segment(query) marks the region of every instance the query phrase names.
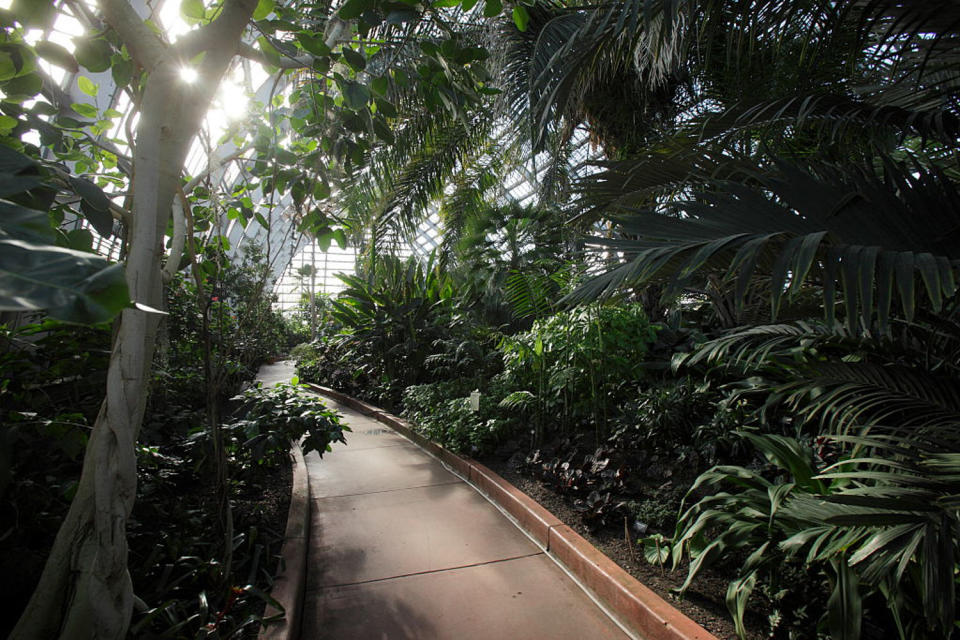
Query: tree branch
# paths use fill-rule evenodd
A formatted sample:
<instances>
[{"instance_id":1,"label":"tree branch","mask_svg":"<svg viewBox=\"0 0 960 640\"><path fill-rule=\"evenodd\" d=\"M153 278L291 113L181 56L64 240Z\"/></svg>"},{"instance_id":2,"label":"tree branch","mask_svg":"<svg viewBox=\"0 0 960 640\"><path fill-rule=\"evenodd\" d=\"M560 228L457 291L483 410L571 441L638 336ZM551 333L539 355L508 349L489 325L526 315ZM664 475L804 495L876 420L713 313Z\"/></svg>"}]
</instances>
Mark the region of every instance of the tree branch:
<instances>
[{"instance_id":1,"label":"tree branch","mask_svg":"<svg viewBox=\"0 0 960 640\"><path fill-rule=\"evenodd\" d=\"M156 33L152 31L134 10L126 0L101 0L104 17L109 25L118 33L130 52L135 61L149 73L159 61L167 50L167 46Z\"/></svg>"},{"instance_id":2,"label":"tree branch","mask_svg":"<svg viewBox=\"0 0 960 640\"><path fill-rule=\"evenodd\" d=\"M200 54L204 54L197 68L198 80L195 84L197 89L189 97L188 101L204 104L204 110L209 102L209 96L202 96L209 90L211 83L215 88L220 82L225 68L236 54L241 34L248 23L257 4L257 0L224 0L221 12L213 21L183 36L170 48L169 55L182 61L190 60Z\"/></svg>"},{"instance_id":3,"label":"tree branch","mask_svg":"<svg viewBox=\"0 0 960 640\"><path fill-rule=\"evenodd\" d=\"M276 61L268 59L261 51L246 43L241 42L238 48L237 54L248 59L265 65L274 67L278 66ZM279 66L282 69L291 69L308 68L312 67L315 58L309 55L299 56L292 56L284 55Z\"/></svg>"}]
</instances>

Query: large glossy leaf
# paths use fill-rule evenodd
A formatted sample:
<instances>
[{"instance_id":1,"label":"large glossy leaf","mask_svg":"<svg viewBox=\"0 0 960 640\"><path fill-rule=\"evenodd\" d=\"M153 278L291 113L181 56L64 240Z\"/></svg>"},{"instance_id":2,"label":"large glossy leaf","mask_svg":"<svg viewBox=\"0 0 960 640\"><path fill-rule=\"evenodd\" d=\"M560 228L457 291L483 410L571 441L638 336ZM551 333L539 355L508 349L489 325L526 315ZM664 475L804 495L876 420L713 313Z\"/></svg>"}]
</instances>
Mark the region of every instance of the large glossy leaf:
<instances>
[{"instance_id":1,"label":"large glossy leaf","mask_svg":"<svg viewBox=\"0 0 960 640\"><path fill-rule=\"evenodd\" d=\"M110 204L109 200L100 188L88 180L79 177L71 176L69 180L71 186L81 198L81 210L86 218L101 236L108 237L113 234L113 218L110 212Z\"/></svg>"},{"instance_id":2,"label":"large glossy leaf","mask_svg":"<svg viewBox=\"0 0 960 640\"><path fill-rule=\"evenodd\" d=\"M0 202L0 309L16 311L45 310L53 318L82 323L95 323L109 320L130 303L122 265L113 264L94 254L53 246L52 233L45 213L30 210L5 202Z\"/></svg>"},{"instance_id":3,"label":"large glossy leaf","mask_svg":"<svg viewBox=\"0 0 960 640\"><path fill-rule=\"evenodd\" d=\"M833 563L836 578L828 602L828 617L831 635L834 640L858 640L860 636L860 630L862 618L862 600L858 589L859 581L857 576L848 565L845 558L841 557Z\"/></svg>"}]
</instances>

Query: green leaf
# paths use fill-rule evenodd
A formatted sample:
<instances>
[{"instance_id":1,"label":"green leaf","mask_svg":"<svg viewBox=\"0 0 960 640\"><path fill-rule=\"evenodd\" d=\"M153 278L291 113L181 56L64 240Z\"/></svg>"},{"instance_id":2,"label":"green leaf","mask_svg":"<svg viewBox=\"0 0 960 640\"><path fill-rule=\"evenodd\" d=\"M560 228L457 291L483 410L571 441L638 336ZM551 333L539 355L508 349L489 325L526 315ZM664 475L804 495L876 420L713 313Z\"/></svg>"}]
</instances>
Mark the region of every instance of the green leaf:
<instances>
[{"instance_id":1,"label":"green leaf","mask_svg":"<svg viewBox=\"0 0 960 640\"><path fill-rule=\"evenodd\" d=\"M413 9L402 9L398 10L393 10L388 12L385 20L387 24L396 25L401 25L410 22L416 22L420 17L420 13Z\"/></svg>"},{"instance_id":2,"label":"green leaf","mask_svg":"<svg viewBox=\"0 0 960 640\"><path fill-rule=\"evenodd\" d=\"M350 48L346 47L342 49L342 54L346 62L354 71L359 72L364 70L366 66L366 60L362 54Z\"/></svg>"},{"instance_id":3,"label":"green leaf","mask_svg":"<svg viewBox=\"0 0 960 640\"><path fill-rule=\"evenodd\" d=\"M360 17L365 12L375 7L375 0L347 0L340 8L337 13L338 17L344 20L352 20Z\"/></svg>"},{"instance_id":4,"label":"green leaf","mask_svg":"<svg viewBox=\"0 0 960 640\"><path fill-rule=\"evenodd\" d=\"M11 7L11 11L18 21L25 26L39 28L45 28L50 27L55 10L53 0L14 0Z\"/></svg>"},{"instance_id":5,"label":"green leaf","mask_svg":"<svg viewBox=\"0 0 960 640\"><path fill-rule=\"evenodd\" d=\"M324 57L330 54L331 50L324 42L322 37L303 32L299 32L295 37L304 50L316 56Z\"/></svg>"},{"instance_id":6,"label":"green leaf","mask_svg":"<svg viewBox=\"0 0 960 640\"><path fill-rule=\"evenodd\" d=\"M77 78L77 83L80 90L87 95L95 98L99 92L99 86L95 83L85 76L79 75Z\"/></svg>"},{"instance_id":7,"label":"green leaf","mask_svg":"<svg viewBox=\"0 0 960 640\"><path fill-rule=\"evenodd\" d=\"M743 621L747 602L755 587L757 578L757 570L748 571L746 575L729 583L727 593L725 598L727 607L734 619L736 632L740 638L745 638L747 631Z\"/></svg>"},{"instance_id":8,"label":"green leaf","mask_svg":"<svg viewBox=\"0 0 960 640\"><path fill-rule=\"evenodd\" d=\"M133 78L134 68L134 64L132 60L127 59L123 59L118 56L112 57L111 74L114 81L118 86L122 87L128 85Z\"/></svg>"},{"instance_id":9,"label":"green leaf","mask_svg":"<svg viewBox=\"0 0 960 640\"><path fill-rule=\"evenodd\" d=\"M85 103L71 103L71 108L84 118L97 119L99 114L95 106Z\"/></svg>"},{"instance_id":10,"label":"green leaf","mask_svg":"<svg viewBox=\"0 0 960 640\"><path fill-rule=\"evenodd\" d=\"M370 93L366 86L356 82L346 80L339 84L345 101L349 108L356 110L364 109L370 98Z\"/></svg>"},{"instance_id":11,"label":"green leaf","mask_svg":"<svg viewBox=\"0 0 960 640\"><path fill-rule=\"evenodd\" d=\"M0 309L14 311L45 310L54 318L73 322L96 323L109 320L130 303L122 265L110 263L101 257L85 252L22 240L12 237L8 216L4 215L0 217ZM45 212L31 211L34 226L44 225L50 228ZM7 210L13 205L3 205L0 209Z\"/></svg>"},{"instance_id":12,"label":"green leaf","mask_svg":"<svg viewBox=\"0 0 960 640\"><path fill-rule=\"evenodd\" d=\"M30 74L18 76L6 82L3 86L3 91L7 94L9 100L13 100L17 98L31 98L39 94L42 89L43 82L41 76L31 72Z\"/></svg>"},{"instance_id":13,"label":"green leaf","mask_svg":"<svg viewBox=\"0 0 960 640\"><path fill-rule=\"evenodd\" d=\"M484 11L484 16L490 18L498 16L502 11L502 4L501 0L486 0Z\"/></svg>"},{"instance_id":14,"label":"green leaf","mask_svg":"<svg viewBox=\"0 0 960 640\"><path fill-rule=\"evenodd\" d=\"M12 203L0 201L0 239L15 239L33 243L50 244L56 239L48 216L42 212L26 208Z\"/></svg>"},{"instance_id":15,"label":"green leaf","mask_svg":"<svg viewBox=\"0 0 960 640\"><path fill-rule=\"evenodd\" d=\"M379 98L375 98L375 103L377 107L377 112L387 118L393 118L397 117L398 113L393 103L385 99Z\"/></svg>"},{"instance_id":16,"label":"green leaf","mask_svg":"<svg viewBox=\"0 0 960 640\"><path fill-rule=\"evenodd\" d=\"M391 144L395 143L395 137L392 131L383 122L379 117L373 121L373 127L375 135L386 143Z\"/></svg>"},{"instance_id":17,"label":"green leaf","mask_svg":"<svg viewBox=\"0 0 960 640\"><path fill-rule=\"evenodd\" d=\"M9 80L15 77L18 72L17 66L11 54L4 51L0 51L0 82Z\"/></svg>"},{"instance_id":18,"label":"green leaf","mask_svg":"<svg viewBox=\"0 0 960 640\"><path fill-rule=\"evenodd\" d=\"M656 535L644 538L639 541L642 545L645 559L651 564L662 566L666 563L670 555L670 541L661 534L654 534Z\"/></svg>"},{"instance_id":19,"label":"green leaf","mask_svg":"<svg viewBox=\"0 0 960 640\"><path fill-rule=\"evenodd\" d=\"M36 176L13 175L12 174L0 174L0 197L6 197L27 191L42 184L40 178ZM1 116L5 118L8 116Z\"/></svg>"},{"instance_id":20,"label":"green leaf","mask_svg":"<svg viewBox=\"0 0 960 640\"><path fill-rule=\"evenodd\" d=\"M860 631L862 616L862 604L859 592L859 580L856 574L849 566L845 558L841 557L830 563L835 572L833 589L828 600L828 621L831 635L834 640L858 640L860 636Z\"/></svg>"},{"instance_id":21,"label":"green leaf","mask_svg":"<svg viewBox=\"0 0 960 640\"><path fill-rule=\"evenodd\" d=\"M37 55L33 49L24 44L14 42L4 44L0 44L0 50L9 55L15 70L14 77L31 73L37 70Z\"/></svg>"},{"instance_id":22,"label":"green leaf","mask_svg":"<svg viewBox=\"0 0 960 640\"><path fill-rule=\"evenodd\" d=\"M522 32L526 32L530 18L529 14L524 6L520 5L516 5L513 9L513 19L516 26Z\"/></svg>"},{"instance_id":23,"label":"green leaf","mask_svg":"<svg viewBox=\"0 0 960 640\"><path fill-rule=\"evenodd\" d=\"M381 96L385 96L387 92L389 86L389 82L388 78L384 77L376 77L371 82L371 88L373 91Z\"/></svg>"},{"instance_id":24,"label":"green leaf","mask_svg":"<svg viewBox=\"0 0 960 640\"><path fill-rule=\"evenodd\" d=\"M274 11L275 7L274 0L259 0L257 6L252 15L253 20L257 20L257 21L265 19L268 15Z\"/></svg>"},{"instance_id":25,"label":"green leaf","mask_svg":"<svg viewBox=\"0 0 960 640\"><path fill-rule=\"evenodd\" d=\"M5 115L0 115L0 130L6 131L8 132L18 125L19 121L15 118Z\"/></svg>"},{"instance_id":26,"label":"green leaf","mask_svg":"<svg viewBox=\"0 0 960 640\"><path fill-rule=\"evenodd\" d=\"M66 48L47 40L37 42L35 49L38 55L49 63L62 68L72 73L77 73L79 70L79 66L75 57Z\"/></svg>"},{"instance_id":27,"label":"green leaf","mask_svg":"<svg viewBox=\"0 0 960 640\"><path fill-rule=\"evenodd\" d=\"M205 19L205 8L202 0L181 0L180 9L181 16L189 21L194 20L196 21Z\"/></svg>"},{"instance_id":28,"label":"green leaf","mask_svg":"<svg viewBox=\"0 0 960 640\"><path fill-rule=\"evenodd\" d=\"M92 72L97 73L105 71L110 68L111 63L112 49L108 42L104 39L100 38L95 39L85 38L75 39L75 47L74 54L77 61L80 65Z\"/></svg>"},{"instance_id":29,"label":"green leaf","mask_svg":"<svg viewBox=\"0 0 960 640\"><path fill-rule=\"evenodd\" d=\"M73 190L82 198L81 210L100 235L106 237L112 235L113 219L109 208L110 202L102 190L91 182L83 178L71 176L69 181Z\"/></svg>"},{"instance_id":30,"label":"green leaf","mask_svg":"<svg viewBox=\"0 0 960 640\"><path fill-rule=\"evenodd\" d=\"M18 173L26 169L36 166L37 162L31 158L6 146L0 145L0 172L9 173Z\"/></svg>"},{"instance_id":31,"label":"green leaf","mask_svg":"<svg viewBox=\"0 0 960 640\"><path fill-rule=\"evenodd\" d=\"M67 247L79 251L92 252L94 237L90 230L85 229L74 229L67 232L66 237Z\"/></svg>"},{"instance_id":32,"label":"green leaf","mask_svg":"<svg viewBox=\"0 0 960 640\"><path fill-rule=\"evenodd\" d=\"M283 61L279 52L266 36L261 36L256 40L261 50L268 61L271 64L278 67L282 65Z\"/></svg>"},{"instance_id":33,"label":"green leaf","mask_svg":"<svg viewBox=\"0 0 960 640\"><path fill-rule=\"evenodd\" d=\"M328 228L326 231L317 235L316 240L321 251L325 252L329 250L333 237L333 232Z\"/></svg>"}]
</instances>

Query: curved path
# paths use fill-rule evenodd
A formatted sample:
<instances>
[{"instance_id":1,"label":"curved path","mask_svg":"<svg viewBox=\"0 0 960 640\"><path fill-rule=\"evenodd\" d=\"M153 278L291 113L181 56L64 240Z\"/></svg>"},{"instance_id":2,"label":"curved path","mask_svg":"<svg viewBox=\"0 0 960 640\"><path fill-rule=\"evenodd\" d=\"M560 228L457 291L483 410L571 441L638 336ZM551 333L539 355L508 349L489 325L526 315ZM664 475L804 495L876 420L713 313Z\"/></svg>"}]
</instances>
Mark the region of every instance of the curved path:
<instances>
[{"instance_id":1,"label":"curved path","mask_svg":"<svg viewBox=\"0 0 960 640\"><path fill-rule=\"evenodd\" d=\"M339 411L353 431L347 435L348 445L337 444L321 458L316 452L306 456L310 485L311 517L301 639L327 638L338 640L437 639L580 640L629 638L546 553L479 493L432 456L381 423L327 399L328 404ZM259 378L267 385L293 376L288 362L262 368Z\"/></svg>"}]
</instances>

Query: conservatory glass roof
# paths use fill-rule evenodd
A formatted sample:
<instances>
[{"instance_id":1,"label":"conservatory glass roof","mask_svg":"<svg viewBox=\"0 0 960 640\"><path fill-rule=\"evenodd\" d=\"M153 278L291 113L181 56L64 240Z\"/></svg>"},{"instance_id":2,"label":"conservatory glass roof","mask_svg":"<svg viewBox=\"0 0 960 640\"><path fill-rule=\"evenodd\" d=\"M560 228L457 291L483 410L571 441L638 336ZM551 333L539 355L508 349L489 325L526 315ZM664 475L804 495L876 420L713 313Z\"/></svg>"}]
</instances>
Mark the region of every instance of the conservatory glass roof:
<instances>
[{"instance_id":1,"label":"conservatory glass roof","mask_svg":"<svg viewBox=\"0 0 960 640\"><path fill-rule=\"evenodd\" d=\"M336 273L353 273L357 254L356 246L320 245L296 229L296 213L289 193L273 203L256 188L245 189L251 178L244 165L253 155L247 128L257 123L257 107L268 103L272 97L290 92L281 75L279 81L256 63L238 57L218 89L212 106L185 162L185 175L195 182L206 183L227 193L242 193L254 213L247 216L221 216L205 233L221 235L228 239L231 257L238 256L245 246L256 244L269 249L268 258L280 309L293 309L311 284L317 293L334 294L343 287ZM67 103L87 103L101 112L112 110L111 126L99 135L99 143L117 155L118 163L129 162L129 148L125 141L137 122L129 97L118 88L109 71L94 74L85 69L72 73L40 60L41 69L58 85ZM27 36L31 41L48 40L73 51L74 38L100 28L96 4L91 0L74 1L56 0L57 18L48 31L35 30ZM530 204L536 201L538 179L544 172L532 155L505 176L494 199L505 203ZM397 245L396 253L402 256L430 254L441 242L444 227L436 208L432 206L413 234ZM131 0L137 13L161 25L172 41L191 29L180 17L180 3L175 0ZM121 251L119 236L103 237L82 217L64 221L66 228L87 228L94 237L94 250L113 259L119 259ZM585 134L575 136L569 162L575 174L588 171L588 161L597 157ZM110 197L122 197L118 186L100 182ZM182 81L190 83L196 76L186 67ZM269 229L253 221L258 214L269 222ZM303 276L307 264L317 271L312 278ZM8 8L13 0L0 0L0 8ZM84 172L71 167L78 175Z\"/></svg>"}]
</instances>

